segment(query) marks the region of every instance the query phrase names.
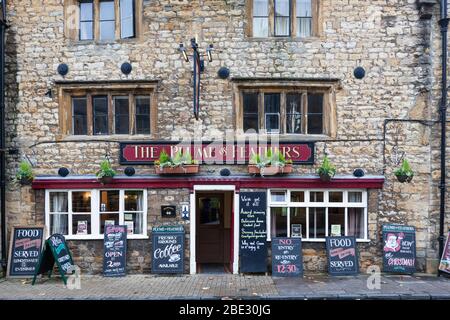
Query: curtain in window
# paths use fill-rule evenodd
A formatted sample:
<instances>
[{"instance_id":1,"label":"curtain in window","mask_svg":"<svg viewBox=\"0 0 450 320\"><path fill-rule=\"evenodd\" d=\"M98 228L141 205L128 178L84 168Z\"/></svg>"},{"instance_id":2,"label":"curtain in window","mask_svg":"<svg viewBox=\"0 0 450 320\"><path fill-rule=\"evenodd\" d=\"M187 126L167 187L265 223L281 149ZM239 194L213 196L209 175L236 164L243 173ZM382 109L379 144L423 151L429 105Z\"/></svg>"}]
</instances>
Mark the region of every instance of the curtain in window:
<instances>
[{"instance_id":1,"label":"curtain in window","mask_svg":"<svg viewBox=\"0 0 450 320\"><path fill-rule=\"evenodd\" d=\"M289 36L290 34L290 1L288 0L275 0L275 35L280 36Z\"/></svg>"},{"instance_id":2,"label":"curtain in window","mask_svg":"<svg viewBox=\"0 0 450 320\"><path fill-rule=\"evenodd\" d=\"M120 0L120 4L121 24L121 38L127 38L134 37L134 0Z\"/></svg>"},{"instance_id":3,"label":"curtain in window","mask_svg":"<svg viewBox=\"0 0 450 320\"><path fill-rule=\"evenodd\" d=\"M62 234L66 234L68 225L67 214L52 214L53 222L51 225L51 234L59 233ZM68 205L68 200L67 193L54 193L52 196L52 203L54 212L66 212Z\"/></svg>"},{"instance_id":4,"label":"curtain in window","mask_svg":"<svg viewBox=\"0 0 450 320\"><path fill-rule=\"evenodd\" d=\"M358 238L364 238L364 230L363 226L364 218L363 209L361 208L348 208L348 235L351 236L355 236Z\"/></svg>"},{"instance_id":5,"label":"curtain in window","mask_svg":"<svg viewBox=\"0 0 450 320\"><path fill-rule=\"evenodd\" d=\"M297 0L296 10L297 26L297 37L306 37L311 36L312 32L312 7L311 0Z\"/></svg>"},{"instance_id":6,"label":"curtain in window","mask_svg":"<svg viewBox=\"0 0 450 320\"><path fill-rule=\"evenodd\" d=\"M267 37L269 33L268 32L268 0L254 0L253 5L253 37Z\"/></svg>"},{"instance_id":7,"label":"curtain in window","mask_svg":"<svg viewBox=\"0 0 450 320\"><path fill-rule=\"evenodd\" d=\"M136 233L141 234L143 233L143 213L136 213L135 215ZM140 191L137 195L137 211L143 211L143 193L141 192Z\"/></svg>"}]
</instances>

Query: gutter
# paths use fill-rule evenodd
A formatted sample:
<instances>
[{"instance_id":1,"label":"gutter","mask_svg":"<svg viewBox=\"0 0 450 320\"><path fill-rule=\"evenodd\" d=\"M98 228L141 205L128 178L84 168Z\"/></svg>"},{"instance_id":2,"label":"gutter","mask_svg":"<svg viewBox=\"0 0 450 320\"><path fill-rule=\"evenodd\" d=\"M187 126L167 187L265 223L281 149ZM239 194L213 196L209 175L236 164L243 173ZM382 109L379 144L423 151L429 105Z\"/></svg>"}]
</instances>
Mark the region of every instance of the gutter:
<instances>
[{"instance_id":1,"label":"gutter","mask_svg":"<svg viewBox=\"0 0 450 320\"><path fill-rule=\"evenodd\" d=\"M5 102L5 31L7 27L6 22L6 12L7 0L2 0L2 17L0 25L0 211L1 219L0 217L1 237L1 266L5 274L7 263L7 249L6 243L7 239L6 230L6 186L6 136L5 132L6 128L5 113L6 113Z\"/></svg>"},{"instance_id":2,"label":"gutter","mask_svg":"<svg viewBox=\"0 0 450 320\"><path fill-rule=\"evenodd\" d=\"M441 257L444 250L444 235L445 213L446 175L446 125L447 103L448 88L447 87L447 65L448 47L447 49L448 41L448 29L449 21L447 12L448 6L448 0L441 0L440 17L439 23L441 32L442 50L442 57L441 55L442 63L441 96L441 101L439 110L441 127L441 142L440 151L441 169L439 189L440 189L440 207L439 230L439 254L438 261ZM440 275L439 269L437 274Z\"/></svg>"}]
</instances>

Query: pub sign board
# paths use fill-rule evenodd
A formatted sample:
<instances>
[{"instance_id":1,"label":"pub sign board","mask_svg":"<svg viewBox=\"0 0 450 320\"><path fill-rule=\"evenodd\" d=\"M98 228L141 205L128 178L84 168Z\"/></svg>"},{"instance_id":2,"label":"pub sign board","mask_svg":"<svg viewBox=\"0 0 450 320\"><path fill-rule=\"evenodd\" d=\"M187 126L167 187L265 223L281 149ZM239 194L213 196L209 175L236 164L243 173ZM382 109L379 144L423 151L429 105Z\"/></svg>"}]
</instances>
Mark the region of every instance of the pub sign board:
<instances>
[{"instance_id":1,"label":"pub sign board","mask_svg":"<svg viewBox=\"0 0 450 320\"><path fill-rule=\"evenodd\" d=\"M356 246L356 237L344 236L346 237L327 237L326 240L327 255L328 265L328 270L329 274L334 276L349 275L355 275L359 273L359 261L358 254Z\"/></svg>"},{"instance_id":2,"label":"pub sign board","mask_svg":"<svg viewBox=\"0 0 450 320\"><path fill-rule=\"evenodd\" d=\"M10 245L10 255L8 260L7 277L33 277L37 267L42 249L42 245L44 237L44 227L21 227L17 226L12 229Z\"/></svg>"},{"instance_id":3,"label":"pub sign board","mask_svg":"<svg viewBox=\"0 0 450 320\"><path fill-rule=\"evenodd\" d=\"M38 275L48 272L50 277L52 273L55 263L64 282L67 286L67 275L72 273L74 271L73 267L74 265L71 253L69 249L65 240L64 236L60 234L53 234L45 241L45 245L40 257L38 266L36 269L33 280L32 284L33 286Z\"/></svg>"},{"instance_id":4,"label":"pub sign board","mask_svg":"<svg viewBox=\"0 0 450 320\"><path fill-rule=\"evenodd\" d=\"M185 232L183 226L165 226L161 227L154 227L152 230L152 273L158 274L171 273L177 274L180 273L184 273L184 252Z\"/></svg>"},{"instance_id":5,"label":"pub sign board","mask_svg":"<svg viewBox=\"0 0 450 320\"><path fill-rule=\"evenodd\" d=\"M272 238L272 277L290 277L303 276L303 268L302 245L302 240L299 238Z\"/></svg>"},{"instance_id":6,"label":"pub sign board","mask_svg":"<svg viewBox=\"0 0 450 320\"><path fill-rule=\"evenodd\" d=\"M126 275L126 262L127 240L127 226L123 225L108 225L105 227L104 238L104 245L103 268L103 275L106 277L120 277Z\"/></svg>"},{"instance_id":7,"label":"pub sign board","mask_svg":"<svg viewBox=\"0 0 450 320\"><path fill-rule=\"evenodd\" d=\"M314 164L314 156L315 146L314 142L281 142L277 145L268 143L263 145L262 144L238 143L196 142L189 143L183 142L166 141L164 142L124 142L120 143L120 164L125 165L154 164L163 150L172 157L179 151L190 152L192 158L200 164L247 164L251 158L253 154L264 153L269 148L273 150L279 149L286 158L291 160L295 164Z\"/></svg>"},{"instance_id":8,"label":"pub sign board","mask_svg":"<svg viewBox=\"0 0 450 320\"><path fill-rule=\"evenodd\" d=\"M447 237L447 238L444 249L441 259L439 267L439 269L442 273L443 272L450 274L450 232L449 230Z\"/></svg>"},{"instance_id":9,"label":"pub sign board","mask_svg":"<svg viewBox=\"0 0 450 320\"><path fill-rule=\"evenodd\" d=\"M415 262L416 264L416 251L415 228L411 226L397 225L385 225L382 227L383 249L383 272L411 274L416 271Z\"/></svg>"},{"instance_id":10,"label":"pub sign board","mask_svg":"<svg viewBox=\"0 0 450 320\"><path fill-rule=\"evenodd\" d=\"M250 273L267 272L267 237L266 222L267 200L267 196L266 192L241 192L239 195L239 200L240 240L239 244L240 248L240 271Z\"/></svg>"}]
</instances>

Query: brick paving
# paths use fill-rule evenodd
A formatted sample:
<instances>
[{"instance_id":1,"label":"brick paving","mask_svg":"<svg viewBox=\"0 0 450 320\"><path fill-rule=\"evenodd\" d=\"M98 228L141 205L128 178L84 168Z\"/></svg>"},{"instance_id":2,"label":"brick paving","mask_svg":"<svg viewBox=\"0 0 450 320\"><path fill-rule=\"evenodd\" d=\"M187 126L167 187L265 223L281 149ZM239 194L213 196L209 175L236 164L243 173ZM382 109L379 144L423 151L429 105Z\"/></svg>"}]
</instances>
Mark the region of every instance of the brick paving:
<instances>
[{"instance_id":1,"label":"brick paving","mask_svg":"<svg viewBox=\"0 0 450 320\"><path fill-rule=\"evenodd\" d=\"M93 299L97 300L112 299L131 299L135 300L152 299L168 300L197 299L297 299L305 300L318 299L444 299L450 299L450 278L421 275L410 276L386 275L381 276L380 289L369 290L367 286L367 275L362 275L351 277L332 277L325 275L307 275L302 278L273 278L268 276L252 275L208 274L202 275L159 276L155 275L131 275L121 278L104 278L100 276L82 276L81 281L81 289L68 290L59 278L47 278L39 279L35 286L31 286L31 279L0 279L0 300Z\"/></svg>"}]
</instances>

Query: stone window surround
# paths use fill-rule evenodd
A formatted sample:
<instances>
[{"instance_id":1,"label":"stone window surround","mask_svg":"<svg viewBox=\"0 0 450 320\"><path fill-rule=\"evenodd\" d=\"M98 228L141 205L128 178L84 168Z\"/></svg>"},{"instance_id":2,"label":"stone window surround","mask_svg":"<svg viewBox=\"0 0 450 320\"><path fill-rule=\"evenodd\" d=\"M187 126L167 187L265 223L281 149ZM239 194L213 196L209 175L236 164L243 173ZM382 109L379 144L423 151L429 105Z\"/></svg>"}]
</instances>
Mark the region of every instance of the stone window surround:
<instances>
[{"instance_id":1,"label":"stone window surround","mask_svg":"<svg viewBox=\"0 0 450 320\"><path fill-rule=\"evenodd\" d=\"M270 207L279 207L288 208L288 218L289 216L289 208L296 207L304 208L315 207L321 207L326 208L325 216L326 214L326 235L328 235L328 207L337 208L345 208L345 216L347 216L347 208L351 207L360 208L364 208L364 231L365 237L361 239L357 239L357 242L369 242L371 241L368 236L368 190L364 189L269 189L268 192L267 229L267 241L271 241L271 219L272 217ZM274 191L286 191L286 197L287 201L281 202L272 202L270 193ZM292 202L290 200L290 193L294 191L301 191L305 192L305 201L300 203ZM306 192L324 192L324 202L310 202ZM348 192L362 192L362 203L349 203L347 200L347 196ZM328 202L328 192L343 192L343 202ZM325 238L310 239L307 231L307 238L302 238L302 242L326 242ZM288 236L290 233L290 228L288 228ZM308 218L308 210L307 212L307 220ZM289 219L287 223L289 227ZM346 227L344 232L347 232Z\"/></svg>"},{"instance_id":2,"label":"stone window surround","mask_svg":"<svg viewBox=\"0 0 450 320\"><path fill-rule=\"evenodd\" d=\"M106 138L116 137L119 138L130 137L138 139L152 139L156 136L157 128L157 92L158 81L116 81L94 82L59 81L55 83L58 93L60 133L58 137L59 140L66 139L97 139L102 140ZM93 126L91 117L92 113L90 107L93 105L88 103L88 135L73 135L72 130L72 96L76 95L80 96L84 95L105 94L123 95L124 93L131 96L140 95L150 95L150 134L124 134L118 135L114 134L104 135L92 135ZM133 109L130 113L130 129L132 133L134 129L134 105L131 103ZM109 122L114 121L112 103L109 103ZM110 128L114 127L110 124Z\"/></svg>"},{"instance_id":3,"label":"stone window surround","mask_svg":"<svg viewBox=\"0 0 450 320\"><path fill-rule=\"evenodd\" d=\"M125 42L134 41L141 38L143 33L143 0L135 0L135 36L128 38L121 38L121 26L119 4L119 0L115 0L115 40L100 40L99 15L99 2L102 0L94 0L94 39L88 40L79 40L79 23L80 19L79 0L64 0L64 29L65 37L80 44L97 43L104 43ZM75 27L71 27L72 23Z\"/></svg>"},{"instance_id":4,"label":"stone window surround","mask_svg":"<svg viewBox=\"0 0 450 320\"><path fill-rule=\"evenodd\" d=\"M265 136L270 137L271 133L264 133L264 125L260 125L261 130L258 134L243 133L243 92L256 90L264 92L319 92L324 94L323 125L323 134L291 134L283 133L279 134L280 140L326 140L332 138L336 138L337 134L337 121L336 90L340 89L340 79L296 79L250 78L232 78L234 96L233 105L236 132L242 132L244 136L256 136L260 137ZM285 130L280 131L285 133Z\"/></svg>"},{"instance_id":5,"label":"stone window surround","mask_svg":"<svg viewBox=\"0 0 450 320\"><path fill-rule=\"evenodd\" d=\"M128 239L148 239L147 221L148 207L147 199L148 199L147 189L115 189L105 188L101 189L57 189L45 190L45 220L46 232L49 237L50 233L50 193L65 192L71 194L71 192L91 192L91 212L85 215L91 214L91 235L64 235L67 240L104 240L104 235L99 233L100 219L99 203L100 195L100 191L120 191L119 224L123 225L124 219L124 211L123 204L125 191L143 191L143 234L126 235ZM68 224L70 228L71 222L70 216L73 214L70 209L71 208L70 197L68 199L69 212L68 213L69 217ZM94 232L95 229L99 232Z\"/></svg>"},{"instance_id":6,"label":"stone window surround","mask_svg":"<svg viewBox=\"0 0 450 320\"><path fill-rule=\"evenodd\" d=\"M269 0L269 37L253 37L253 0L247 0L245 10L246 14L245 23L245 34L248 40L261 41L267 41L267 39L280 40L308 41L319 38L323 34L322 19L322 0L312 0L312 33L310 37L296 37L296 19L291 14L291 20L290 24L291 32L291 36L274 36L274 25L275 21L274 14L274 0ZM296 13L296 0L291 0L291 13Z\"/></svg>"}]
</instances>

